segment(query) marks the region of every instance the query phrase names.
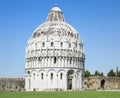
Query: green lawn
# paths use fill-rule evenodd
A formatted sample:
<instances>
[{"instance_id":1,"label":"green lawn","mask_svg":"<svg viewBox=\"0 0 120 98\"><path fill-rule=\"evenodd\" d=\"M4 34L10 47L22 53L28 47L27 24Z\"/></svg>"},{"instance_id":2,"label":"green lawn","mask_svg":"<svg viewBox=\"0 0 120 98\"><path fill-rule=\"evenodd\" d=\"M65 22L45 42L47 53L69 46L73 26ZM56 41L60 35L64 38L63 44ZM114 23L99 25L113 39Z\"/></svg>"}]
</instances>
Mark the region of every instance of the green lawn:
<instances>
[{"instance_id":1,"label":"green lawn","mask_svg":"<svg viewBox=\"0 0 120 98\"><path fill-rule=\"evenodd\" d=\"M0 98L120 98L120 92L115 91L111 92L113 91L72 91L72 92L70 91L68 92L0 92Z\"/></svg>"}]
</instances>

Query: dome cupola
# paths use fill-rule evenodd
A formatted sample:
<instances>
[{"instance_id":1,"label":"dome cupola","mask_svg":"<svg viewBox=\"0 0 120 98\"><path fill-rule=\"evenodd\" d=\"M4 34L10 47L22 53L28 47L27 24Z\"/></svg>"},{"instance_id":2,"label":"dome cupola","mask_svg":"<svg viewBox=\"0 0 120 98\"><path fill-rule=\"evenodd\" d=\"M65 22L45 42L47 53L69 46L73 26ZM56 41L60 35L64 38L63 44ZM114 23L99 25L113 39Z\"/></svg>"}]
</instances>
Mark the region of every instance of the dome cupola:
<instances>
[{"instance_id":1,"label":"dome cupola","mask_svg":"<svg viewBox=\"0 0 120 98\"><path fill-rule=\"evenodd\" d=\"M51 9L49 14L48 15L47 21L59 21L63 22L64 20L63 14L60 8L56 6Z\"/></svg>"}]
</instances>

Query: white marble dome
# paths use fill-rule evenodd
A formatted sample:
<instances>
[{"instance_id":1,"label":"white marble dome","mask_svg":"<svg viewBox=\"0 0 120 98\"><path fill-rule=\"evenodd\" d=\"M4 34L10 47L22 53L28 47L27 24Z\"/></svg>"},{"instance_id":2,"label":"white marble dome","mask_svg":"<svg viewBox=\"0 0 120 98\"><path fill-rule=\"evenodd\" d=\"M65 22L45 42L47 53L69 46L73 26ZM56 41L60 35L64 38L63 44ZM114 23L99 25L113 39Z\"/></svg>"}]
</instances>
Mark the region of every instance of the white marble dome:
<instances>
[{"instance_id":1,"label":"white marble dome","mask_svg":"<svg viewBox=\"0 0 120 98\"><path fill-rule=\"evenodd\" d=\"M28 43L26 47L26 57L25 74L26 72L25 79L25 87L26 91L42 91L61 90L78 90L83 89L84 81L84 76L83 78L84 70L84 63L85 57L83 48L83 44L80 38L79 37L78 33L72 26L65 22L63 14L61 10L61 9L56 6L51 9L49 13L46 21L37 28L34 31L32 35L28 41Z\"/></svg>"}]
</instances>

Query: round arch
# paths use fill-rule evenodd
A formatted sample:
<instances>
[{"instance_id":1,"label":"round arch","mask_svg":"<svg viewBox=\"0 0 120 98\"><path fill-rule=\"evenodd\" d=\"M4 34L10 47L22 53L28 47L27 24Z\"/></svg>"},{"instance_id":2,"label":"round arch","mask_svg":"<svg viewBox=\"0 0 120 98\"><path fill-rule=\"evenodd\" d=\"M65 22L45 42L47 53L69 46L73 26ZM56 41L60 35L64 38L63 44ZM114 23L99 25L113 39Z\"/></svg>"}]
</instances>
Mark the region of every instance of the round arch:
<instances>
[{"instance_id":1,"label":"round arch","mask_svg":"<svg viewBox=\"0 0 120 98\"><path fill-rule=\"evenodd\" d=\"M101 83L100 86L103 90L105 86L105 79L102 79L100 83Z\"/></svg>"}]
</instances>

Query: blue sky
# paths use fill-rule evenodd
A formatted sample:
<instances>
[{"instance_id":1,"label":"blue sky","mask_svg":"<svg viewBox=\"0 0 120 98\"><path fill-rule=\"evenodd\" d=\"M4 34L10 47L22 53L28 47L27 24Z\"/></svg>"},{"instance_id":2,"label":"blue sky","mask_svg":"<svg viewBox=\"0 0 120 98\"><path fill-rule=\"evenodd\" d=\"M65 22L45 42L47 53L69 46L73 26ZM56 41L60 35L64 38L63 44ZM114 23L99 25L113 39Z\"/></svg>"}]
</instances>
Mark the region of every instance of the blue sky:
<instances>
[{"instance_id":1,"label":"blue sky","mask_svg":"<svg viewBox=\"0 0 120 98\"><path fill-rule=\"evenodd\" d=\"M81 39L83 40L84 44L85 52L86 56L85 65L85 69L89 70L93 74L95 70L99 70L99 71L104 73L105 74L111 69L115 70L117 66L118 66L120 70L120 0L0 0L0 54L0 77L24 77L25 61L25 49L27 42L28 38L30 38L35 28L36 28L42 23L46 20L49 11L56 3L60 7L64 14L65 20L75 28L79 33Z\"/></svg>"}]
</instances>

